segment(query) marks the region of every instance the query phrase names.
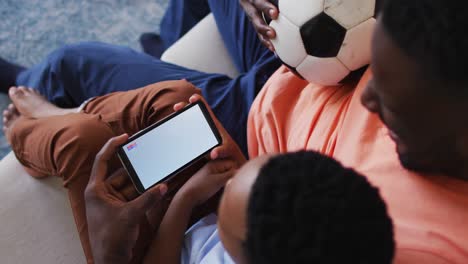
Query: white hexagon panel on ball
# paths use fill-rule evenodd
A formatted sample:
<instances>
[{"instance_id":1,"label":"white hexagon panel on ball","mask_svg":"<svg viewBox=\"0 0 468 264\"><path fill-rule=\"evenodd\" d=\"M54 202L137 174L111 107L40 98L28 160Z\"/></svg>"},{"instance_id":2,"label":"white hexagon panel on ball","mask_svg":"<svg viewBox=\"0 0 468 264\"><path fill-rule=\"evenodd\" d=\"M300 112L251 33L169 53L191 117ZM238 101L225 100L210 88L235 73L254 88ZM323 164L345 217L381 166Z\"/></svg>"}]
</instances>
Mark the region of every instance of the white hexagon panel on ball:
<instances>
[{"instance_id":1,"label":"white hexagon panel on ball","mask_svg":"<svg viewBox=\"0 0 468 264\"><path fill-rule=\"evenodd\" d=\"M290 21L297 26L300 27L313 17L323 12L324 10L324 0L279 0L278 2L279 8L279 12L286 17Z\"/></svg>"},{"instance_id":2,"label":"white hexagon panel on ball","mask_svg":"<svg viewBox=\"0 0 468 264\"><path fill-rule=\"evenodd\" d=\"M315 84L327 86L332 86L336 85L346 77L349 75L350 71L336 58L319 58L311 56L307 56L305 60L296 68L297 72L308 81Z\"/></svg>"},{"instance_id":3,"label":"white hexagon panel on ball","mask_svg":"<svg viewBox=\"0 0 468 264\"><path fill-rule=\"evenodd\" d=\"M343 44L341 48L337 57L346 67L352 71L356 70L370 63L371 57L371 43L373 31L375 27L376 21L374 18L371 18L366 21L347 31Z\"/></svg>"},{"instance_id":4,"label":"white hexagon panel on ball","mask_svg":"<svg viewBox=\"0 0 468 264\"><path fill-rule=\"evenodd\" d=\"M307 55L301 36L299 27L296 26L286 18L280 13L278 19L271 21L270 26L277 32L277 37L271 41L275 48L276 53L282 61L292 67L296 67L298 65L304 60Z\"/></svg>"},{"instance_id":5,"label":"white hexagon panel on ball","mask_svg":"<svg viewBox=\"0 0 468 264\"><path fill-rule=\"evenodd\" d=\"M326 14L327 14L334 19L341 25L348 30L352 28L374 16L376 4L376 0L325 0L324 9Z\"/></svg>"}]
</instances>

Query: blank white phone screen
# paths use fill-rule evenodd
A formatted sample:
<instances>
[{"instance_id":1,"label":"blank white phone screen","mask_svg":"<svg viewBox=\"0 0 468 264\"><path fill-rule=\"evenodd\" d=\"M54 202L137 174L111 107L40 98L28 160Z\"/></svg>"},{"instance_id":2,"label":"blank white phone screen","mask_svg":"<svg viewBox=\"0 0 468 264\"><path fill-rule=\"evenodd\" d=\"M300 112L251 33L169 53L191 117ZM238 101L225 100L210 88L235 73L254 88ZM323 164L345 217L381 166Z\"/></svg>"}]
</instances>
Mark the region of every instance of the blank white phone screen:
<instances>
[{"instance_id":1,"label":"blank white phone screen","mask_svg":"<svg viewBox=\"0 0 468 264\"><path fill-rule=\"evenodd\" d=\"M218 140L211 129L209 124L205 118L202 111L198 105L196 105L173 118L133 141L127 144L123 147L126 154L138 176L144 188L147 189L157 182L180 168L218 144Z\"/></svg>"}]
</instances>

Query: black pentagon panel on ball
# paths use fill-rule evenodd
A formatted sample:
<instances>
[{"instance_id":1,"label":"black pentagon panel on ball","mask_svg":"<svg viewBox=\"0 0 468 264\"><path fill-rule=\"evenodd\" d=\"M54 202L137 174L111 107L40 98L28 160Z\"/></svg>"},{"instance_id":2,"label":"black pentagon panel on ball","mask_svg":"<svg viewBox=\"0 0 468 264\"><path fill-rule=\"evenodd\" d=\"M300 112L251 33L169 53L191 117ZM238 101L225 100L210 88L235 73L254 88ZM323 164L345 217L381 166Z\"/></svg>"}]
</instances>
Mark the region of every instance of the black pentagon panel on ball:
<instances>
[{"instance_id":1,"label":"black pentagon panel on ball","mask_svg":"<svg viewBox=\"0 0 468 264\"><path fill-rule=\"evenodd\" d=\"M345 38L346 33L346 29L339 24L332 18L325 13L321 13L304 24L300 29L301 36L307 53L312 56L321 58L336 57L338 54Z\"/></svg>"}]
</instances>

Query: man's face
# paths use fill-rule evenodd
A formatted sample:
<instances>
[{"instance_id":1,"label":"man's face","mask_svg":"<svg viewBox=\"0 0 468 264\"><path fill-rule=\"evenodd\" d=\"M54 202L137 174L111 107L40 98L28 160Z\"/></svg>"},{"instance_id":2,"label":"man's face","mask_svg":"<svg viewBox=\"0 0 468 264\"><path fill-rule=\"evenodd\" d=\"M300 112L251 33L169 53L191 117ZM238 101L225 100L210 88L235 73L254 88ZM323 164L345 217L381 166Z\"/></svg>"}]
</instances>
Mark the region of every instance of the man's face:
<instances>
[{"instance_id":1,"label":"man's face","mask_svg":"<svg viewBox=\"0 0 468 264\"><path fill-rule=\"evenodd\" d=\"M430 76L424 76L422 69L417 62L405 54L396 44L386 30L380 18L375 31L372 46L372 63L373 79L365 90L361 99L364 106L370 111L377 114L389 130L389 135L396 144L399 157L402 165L408 169L424 172L435 173L457 174L463 166L463 160L460 148L460 136L462 129L459 109L449 101L446 97L438 96L435 91L448 88L441 84L430 80Z\"/></svg>"}]
</instances>

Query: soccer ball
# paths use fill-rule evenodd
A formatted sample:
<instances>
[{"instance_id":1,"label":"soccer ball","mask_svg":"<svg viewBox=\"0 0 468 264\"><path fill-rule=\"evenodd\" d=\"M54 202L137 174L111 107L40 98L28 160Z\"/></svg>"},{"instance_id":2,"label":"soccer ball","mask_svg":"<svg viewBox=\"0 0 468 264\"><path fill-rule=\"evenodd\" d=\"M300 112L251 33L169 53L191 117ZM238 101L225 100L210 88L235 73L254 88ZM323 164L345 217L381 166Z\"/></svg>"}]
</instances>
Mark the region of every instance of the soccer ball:
<instances>
[{"instance_id":1,"label":"soccer ball","mask_svg":"<svg viewBox=\"0 0 468 264\"><path fill-rule=\"evenodd\" d=\"M275 48L276 55L280 58L285 65L302 78L310 82L322 85L336 85L346 79L352 73L361 69L370 63L371 51L371 38L376 22L376 14L381 0L271 0L279 8L279 17L275 20L265 20L277 32L277 37L271 41Z\"/></svg>"}]
</instances>

